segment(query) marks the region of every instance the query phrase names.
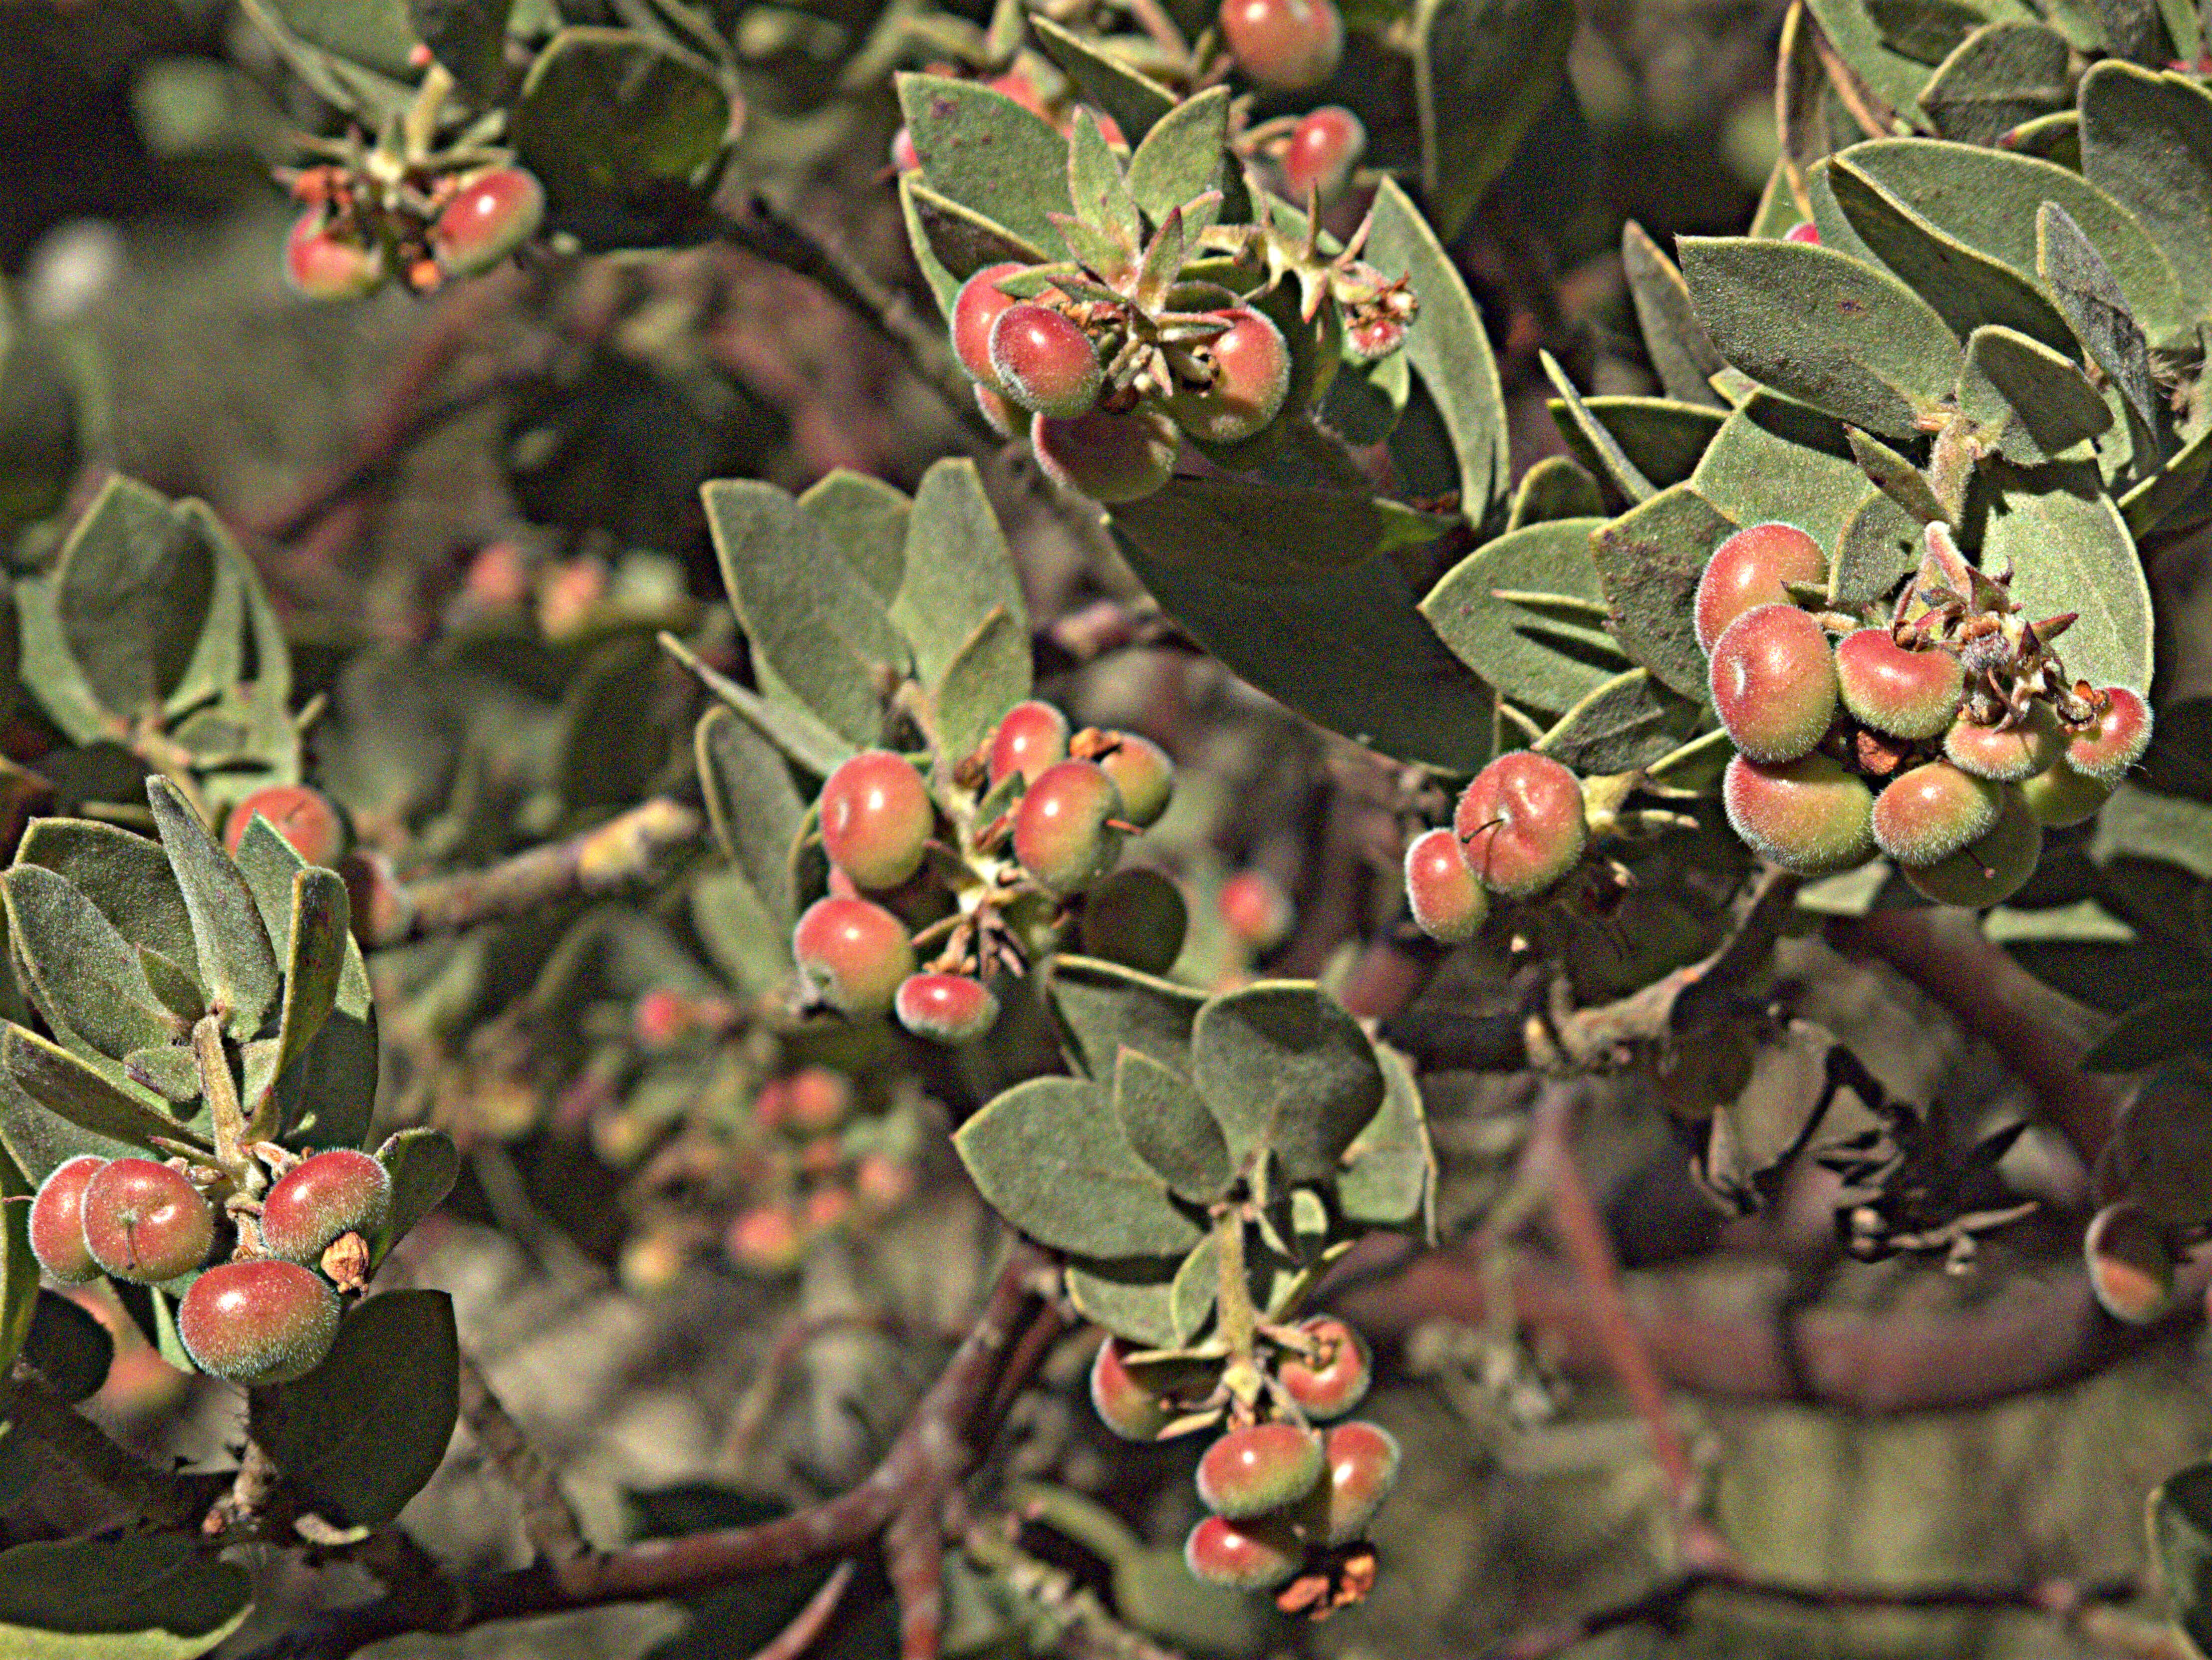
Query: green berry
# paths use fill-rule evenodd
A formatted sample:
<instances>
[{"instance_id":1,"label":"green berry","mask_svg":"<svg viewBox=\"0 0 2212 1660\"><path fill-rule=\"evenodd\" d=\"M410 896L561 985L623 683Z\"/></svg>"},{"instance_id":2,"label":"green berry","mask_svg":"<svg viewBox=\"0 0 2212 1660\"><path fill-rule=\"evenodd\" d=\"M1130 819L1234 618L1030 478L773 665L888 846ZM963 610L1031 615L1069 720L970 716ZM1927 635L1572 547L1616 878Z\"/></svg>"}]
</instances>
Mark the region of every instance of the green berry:
<instances>
[{"instance_id":1,"label":"green berry","mask_svg":"<svg viewBox=\"0 0 2212 1660\"><path fill-rule=\"evenodd\" d=\"M1845 635L1835 647L1836 670L1843 706L1862 722L1891 736L1916 740L1935 738L1951 727L1963 692L1964 671L1957 657L1945 650L1901 646L1886 629L1866 628Z\"/></svg>"},{"instance_id":2,"label":"green berry","mask_svg":"<svg viewBox=\"0 0 2212 1660\"><path fill-rule=\"evenodd\" d=\"M1112 823L1123 818L1123 804L1110 776L1094 762L1070 759L1047 769L1032 782L1015 809L1012 845L1016 859L1029 875L1048 891L1062 894L1078 891L1105 875L1117 861L1124 833Z\"/></svg>"},{"instance_id":3,"label":"green berry","mask_svg":"<svg viewBox=\"0 0 2212 1660\"><path fill-rule=\"evenodd\" d=\"M1729 822L1738 836L1759 856L1779 868L1805 876L1829 874L1864 864L1876 850L1870 824L1875 800L1864 781L1826 755L1817 753L1769 767L1736 755L1723 774L1723 800Z\"/></svg>"}]
</instances>

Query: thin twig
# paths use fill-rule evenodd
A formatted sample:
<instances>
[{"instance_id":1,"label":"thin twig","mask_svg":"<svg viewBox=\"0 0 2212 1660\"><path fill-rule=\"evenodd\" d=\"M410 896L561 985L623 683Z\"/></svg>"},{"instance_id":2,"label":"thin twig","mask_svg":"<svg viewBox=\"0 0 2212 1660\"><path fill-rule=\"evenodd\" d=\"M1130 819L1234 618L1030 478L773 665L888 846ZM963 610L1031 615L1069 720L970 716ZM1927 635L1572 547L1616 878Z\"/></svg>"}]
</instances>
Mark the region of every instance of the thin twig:
<instances>
[{"instance_id":1,"label":"thin twig","mask_svg":"<svg viewBox=\"0 0 2212 1660\"><path fill-rule=\"evenodd\" d=\"M163 1527L184 1527L195 1522L206 1505L202 1485L143 1459L113 1441L100 1427L76 1412L37 1373L20 1365L5 1384L5 1417L11 1425L144 1521Z\"/></svg>"},{"instance_id":2,"label":"thin twig","mask_svg":"<svg viewBox=\"0 0 2212 1660\"><path fill-rule=\"evenodd\" d=\"M459 1414L518 1500L526 1538L558 1579L567 1578L574 1564L591 1556L593 1549L555 1475L501 1402L472 1356L463 1347L458 1355Z\"/></svg>"}]
</instances>

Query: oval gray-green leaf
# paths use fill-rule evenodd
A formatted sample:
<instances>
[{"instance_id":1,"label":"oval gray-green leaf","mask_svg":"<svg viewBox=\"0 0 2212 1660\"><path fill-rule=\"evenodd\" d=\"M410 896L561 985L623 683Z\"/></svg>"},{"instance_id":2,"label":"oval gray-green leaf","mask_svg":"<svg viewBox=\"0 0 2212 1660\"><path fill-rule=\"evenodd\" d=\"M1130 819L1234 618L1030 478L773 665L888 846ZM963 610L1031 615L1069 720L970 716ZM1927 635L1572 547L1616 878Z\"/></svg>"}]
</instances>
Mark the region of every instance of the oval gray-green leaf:
<instances>
[{"instance_id":1,"label":"oval gray-green leaf","mask_svg":"<svg viewBox=\"0 0 2212 1660\"><path fill-rule=\"evenodd\" d=\"M1334 1183L1343 1152L1369 1124L1383 1101L1384 1084L1373 1047L1352 1017L1315 984L1299 982L1264 982L1211 1000L1200 1012L1193 1033L1193 1079L1224 1132L1233 1166L1248 1170L1261 1154L1273 1154L1285 1184Z\"/></svg>"},{"instance_id":2,"label":"oval gray-green leaf","mask_svg":"<svg viewBox=\"0 0 2212 1660\"><path fill-rule=\"evenodd\" d=\"M1052 958L1048 971L1047 996L1059 1026L1066 1060L1079 1074L1104 1082L1111 1080L1121 1049L1131 1048L1179 1073L1188 1073L1190 1033L1205 996L1189 988L1104 960L1063 953Z\"/></svg>"},{"instance_id":3,"label":"oval gray-green leaf","mask_svg":"<svg viewBox=\"0 0 2212 1660\"><path fill-rule=\"evenodd\" d=\"M1418 1084L1407 1061L1386 1045L1376 1049L1386 1086L1382 1108L1346 1151L1337 1185L1338 1203L1346 1222L1370 1227L1431 1229L1430 1213L1437 1167Z\"/></svg>"},{"instance_id":4,"label":"oval gray-green leaf","mask_svg":"<svg viewBox=\"0 0 2212 1660\"><path fill-rule=\"evenodd\" d=\"M2039 469L2032 475L2004 470L1986 521L1978 562L1986 569L2001 569L2008 562L2015 571L2011 593L2032 617L2078 611L2079 618L2056 646L2070 676L2143 691L2149 685L2154 644L2152 602L2140 557L2111 496L2105 494L2093 466L2069 465Z\"/></svg>"},{"instance_id":5,"label":"oval gray-green leaf","mask_svg":"<svg viewBox=\"0 0 2212 1660\"><path fill-rule=\"evenodd\" d=\"M1534 746L1582 774L1598 775L1628 772L1668 755L1698 728L1701 705L1668 690L1645 668L1635 666L1604 683L1565 712Z\"/></svg>"},{"instance_id":6,"label":"oval gray-green leaf","mask_svg":"<svg viewBox=\"0 0 2212 1660\"><path fill-rule=\"evenodd\" d=\"M1140 1347L1167 1349L1181 1347L1174 1315L1173 1288L1178 1258L1121 1262L1078 1261L1068 1263L1065 1279L1071 1302L1085 1319Z\"/></svg>"},{"instance_id":7,"label":"oval gray-green leaf","mask_svg":"<svg viewBox=\"0 0 2212 1660\"><path fill-rule=\"evenodd\" d=\"M1136 1049L1124 1047L1117 1057L1114 1071L1113 1108L1123 1132L1135 1152L1180 1197L1201 1205L1219 1197L1232 1173L1221 1129L1188 1078Z\"/></svg>"},{"instance_id":8,"label":"oval gray-green leaf","mask_svg":"<svg viewBox=\"0 0 2212 1660\"><path fill-rule=\"evenodd\" d=\"M1604 395L1579 399L1580 415L1563 399L1553 399L1547 406L1571 453L1587 468L1605 471L1606 465L1582 423L1583 414L1605 432L1640 476L1656 489L1688 479L1725 422L1726 410L1667 398Z\"/></svg>"},{"instance_id":9,"label":"oval gray-green leaf","mask_svg":"<svg viewBox=\"0 0 2212 1660\"><path fill-rule=\"evenodd\" d=\"M1690 480L1699 495L1723 516L1742 526L1778 521L1796 526L1832 551L1850 514L1864 494L1867 482L1838 421L1802 404L1761 390L1730 413Z\"/></svg>"},{"instance_id":10,"label":"oval gray-green leaf","mask_svg":"<svg viewBox=\"0 0 2212 1660\"><path fill-rule=\"evenodd\" d=\"M1668 397L1726 410L1726 401L1712 388L1711 377L1726 365L1698 319L1681 274L1657 243L1632 219L1623 226L1622 263L1646 350Z\"/></svg>"},{"instance_id":11,"label":"oval gray-green leaf","mask_svg":"<svg viewBox=\"0 0 2212 1660\"><path fill-rule=\"evenodd\" d=\"M61 876L41 866L18 864L4 878L5 906L13 952L28 975L25 989L50 1019L102 1054L115 1059L135 1049L164 1044L178 1034L181 1024L155 994L134 950L88 897Z\"/></svg>"},{"instance_id":12,"label":"oval gray-green leaf","mask_svg":"<svg viewBox=\"0 0 2212 1660\"><path fill-rule=\"evenodd\" d=\"M1947 140L1991 145L2023 123L2059 112L2068 105L2069 47L2063 36L2038 22L2008 19L1984 25L1963 40L1942 63L1920 95L1919 105L1937 133Z\"/></svg>"},{"instance_id":13,"label":"oval gray-green leaf","mask_svg":"<svg viewBox=\"0 0 2212 1660\"><path fill-rule=\"evenodd\" d=\"M2033 465L2051 461L2091 459L2080 447L2112 427L2110 407L2074 362L2035 340L2005 328L1991 327L1976 331L1971 337L1959 385L1960 410L1979 427L1980 441L2017 465Z\"/></svg>"},{"instance_id":14,"label":"oval gray-green leaf","mask_svg":"<svg viewBox=\"0 0 2212 1660\"><path fill-rule=\"evenodd\" d=\"M276 1006L281 982L279 966L256 900L236 862L214 839L173 784L158 775L148 780L146 789L161 842L190 915L202 975L210 994L226 1010L225 1030L241 1040L256 1035Z\"/></svg>"},{"instance_id":15,"label":"oval gray-green leaf","mask_svg":"<svg viewBox=\"0 0 2212 1660\"><path fill-rule=\"evenodd\" d=\"M1203 1230L1170 1200L1168 1184L1139 1158L1119 1125L1107 1090L1082 1079L1037 1077L1003 1092L968 1120L955 1135L955 1145L981 1195L1010 1225L1049 1247L1091 1257L1114 1258L1181 1254L1196 1243Z\"/></svg>"},{"instance_id":16,"label":"oval gray-green leaf","mask_svg":"<svg viewBox=\"0 0 2212 1660\"><path fill-rule=\"evenodd\" d=\"M1591 537L1606 521L1594 517L1553 520L1511 532L1485 544L1447 573L1421 603L1421 610L1444 642L1469 668L1516 703L1555 713L1566 708L1627 666L1627 659L1604 625L1605 596L1591 553ZM1527 598L1500 599L1499 591ZM1554 604L1536 596L1558 595Z\"/></svg>"},{"instance_id":17,"label":"oval gray-green leaf","mask_svg":"<svg viewBox=\"0 0 2212 1660\"><path fill-rule=\"evenodd\" d=\"M2169 259L2198 318L2212 308L2212 99L2186 76L2156 73L2114 59L2095 65L2082 79L2079 94L2083 170L2089 181L2133 214Z\"/></svg>"},{"instance_id":18,"label":"oval gray-green leaf","mask_svg":"<svg viewBox=\"0 0 2212 1660\"><path fill-rule=\"evenodd\" d=\"M1613 612L1613 634L1632 659L1650 670L1662 684L1686 697L1701 701L1707 696L1708 665L1695 636L1692 613L1696 588L1714 548L1738 527L1689 483L1673 487L1600 529L1592 538L1593 556Z\"/></svg>"},{"instance_id":19,"label":"oval gray-green leaf","mask_svg":"<svg viewBox=\"0 0 2212 1660\"><path fill-rule=\"evenodd\" d=\"M1049 216L1069 213L1066 143L1048 123L1006 95L979 82L906 72L895 80L902 110L928 188L1009 230L1036 248L1057 247L1060 240Z\"/></svg>"}]
</instances>

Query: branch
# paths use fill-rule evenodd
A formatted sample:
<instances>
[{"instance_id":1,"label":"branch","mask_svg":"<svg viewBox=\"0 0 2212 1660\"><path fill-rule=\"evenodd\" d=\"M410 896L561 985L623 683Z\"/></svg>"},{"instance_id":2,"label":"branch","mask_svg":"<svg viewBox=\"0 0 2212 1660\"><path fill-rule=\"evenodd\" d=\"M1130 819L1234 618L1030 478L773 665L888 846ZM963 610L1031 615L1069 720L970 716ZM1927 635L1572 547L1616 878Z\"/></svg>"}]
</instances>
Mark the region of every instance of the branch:
<instances>
[{"instance_id":1,"label":"branch","mask_svg":"<svg viewBox=\"0 0 2212 1660\"><path fill-rule=\"evenodd\" d=\"M519 1501L525 1535L539 1558L559 1578L568 1579L574 1565L592 1554L592 1548L556 1477L495 1394L474 1358L464 1347L459 1353L459 1414Z\"/></svg>"},{"instance_id":2,"label":"branch","mask_svg":"<svg viewBox=\"0 0 2212 1660\"><path fill-rule=\"evenodd\" d=\"M182 1528L195 1523L206 1505L204 1485L143 1460L116 1443L93 1422L76 1411L40 1377L27 1366L19 1366L5 1383L5 1418L83 1478L144 1520L163 1527Z\"/></svg>"}]
</instances>

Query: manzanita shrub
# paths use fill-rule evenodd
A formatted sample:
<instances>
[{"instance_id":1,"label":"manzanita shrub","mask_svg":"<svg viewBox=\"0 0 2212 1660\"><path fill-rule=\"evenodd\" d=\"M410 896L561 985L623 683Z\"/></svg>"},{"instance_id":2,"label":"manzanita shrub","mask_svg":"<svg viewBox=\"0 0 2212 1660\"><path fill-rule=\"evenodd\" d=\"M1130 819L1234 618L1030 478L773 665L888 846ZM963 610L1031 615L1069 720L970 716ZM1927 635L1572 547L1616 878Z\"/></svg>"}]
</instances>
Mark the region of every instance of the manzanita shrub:
<instances>
[{"instance_id":1,"label":"manzanita shrub","mask_svg":"<svg viewBox=\"0 0 2212 1660\"><path fill-rule=\"evenodd\" d=\"M680 1599L691 1653L1317 1653L1414 1551L1415 1374L1492 1441L1549 1410L1547 1361L1601 1359L1628 1388L1668 1487L1658 1589L1528 1653L1625 1623L1674 1630L1707 1586L1820 1604L1821 1586L1764 1582L1719 1535L1656 1384L1716 1370L1638 1313L1576 1155L1592 1102L1620 1103L1721 1210L1834 1211L1815 1279L1856 1262L2063 1280L2080 1339L2033 1380L2056 1383L2197 1306L2212 1189L2212 735L2182 570L2212 529L2212 62L2191 7L1794 0L1781 24L1771 177L1741 234L1620 235L1613 314L1575 314L1550 272L1589 125L1564 73L1577 19L1561 0L861 7L271 0L247 9L295 142L273 271L300 300L526 319L537 344L435 419L383 421L384 448L303 514L250 522L123 476L67 331L0 317L0 530L7 591L0 1249L0 1649L187 1658L233 1640L287 1558L382 1580L380 1600L296 1619L267 1651L344 1655L380 1639L630 1600ZM853 1481L790 1480L774 1508L708 1487L635 1496L633 1539L596 1536L465 1350L423 1222L455 1189L455 1214L568 1243L640 1305L711 1279L773 1340L727 1438L743 1462L797 1350L841 1326L897 1332L902 1422ZM316 631L296 615L314 560L269 561L483 398L505 409L496 463L512 502L421 618ZM855 314L943 404L920 453L834 466L847 432L741 447L714 423L775 360L711 274L731 247ZM2018 1074L2049 1134L1956 1100L1911 1104L1818 1015L1813 935L1898 967ZM126 1451L84 1414L137 1339L230 1414L230 1463L180 1473ZM436 1561L398 1523L442 1465L465 1403L473 1451L513 1488L533 1560L508 1572ZM846 1288L958 1232L988 1235L994 1287L957 1350ZM2211 1629L2212 1466L2154 1496L2150 1539L2191 1640ZM893 287L777 200L896 131L852 222L908 266ZM1955 1602L2071 1613L2104 1590L1974 1585ZM106 1505L16 1509L41 1456ZM1840 1389L1807 1325L1790 1387ZM1488 1347L1464 1365L1419 1317L1443 1311ZM1984 1400L1935 1364L1926 1406ZM2078 1006L2055 1027L2019 984ZM1492 1098L1449 1073L1525 1077ZM1558 1260L1519 1239L1543 1212Z\"/></svg>"}]
</instances>

